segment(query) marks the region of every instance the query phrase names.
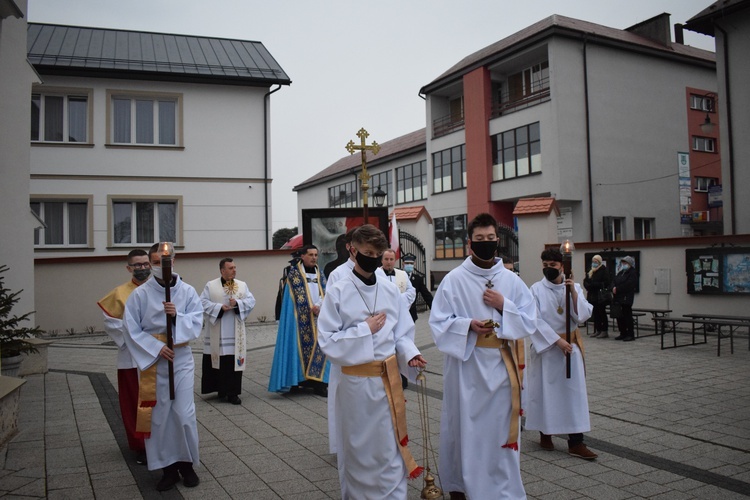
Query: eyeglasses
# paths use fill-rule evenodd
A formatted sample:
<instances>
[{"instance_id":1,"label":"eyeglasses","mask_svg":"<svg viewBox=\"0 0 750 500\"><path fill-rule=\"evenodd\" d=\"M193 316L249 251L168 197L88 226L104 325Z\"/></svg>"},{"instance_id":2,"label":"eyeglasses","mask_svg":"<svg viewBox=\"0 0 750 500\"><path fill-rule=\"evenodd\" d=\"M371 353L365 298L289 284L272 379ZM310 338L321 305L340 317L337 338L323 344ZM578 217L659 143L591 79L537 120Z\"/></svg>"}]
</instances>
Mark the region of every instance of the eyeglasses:
<instances>
[{"instance_id":1,"label":"eyeglasses","mask_svg":"<svg viewBox=\"0 0 750 500\"><path fill-rule=\"evenodd\" d=\"M133 264L129 264L129 267L142 269L149 268L151 267L150 263L135 263Z\"/></svg>"}]
</instances>

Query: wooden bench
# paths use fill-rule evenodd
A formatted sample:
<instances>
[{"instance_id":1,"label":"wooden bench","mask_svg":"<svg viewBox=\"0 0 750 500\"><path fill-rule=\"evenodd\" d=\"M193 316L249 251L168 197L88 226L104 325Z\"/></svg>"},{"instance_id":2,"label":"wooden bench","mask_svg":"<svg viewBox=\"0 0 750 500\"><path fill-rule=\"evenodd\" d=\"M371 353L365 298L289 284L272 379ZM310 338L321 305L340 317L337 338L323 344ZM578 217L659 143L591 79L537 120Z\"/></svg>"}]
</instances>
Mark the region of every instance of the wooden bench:
<instances>
[{"instance_id":1,"label":"wooden bench","mask_svg":"<svg viewBox=\"0 0 750 500\"><path fill-rule=\"evenodd\" d=\"M695 319L714 320L739 321L743 323L747 323L749 331L750 332L750 316L730 315L723 315L699 313L693 313L689 314L684 314L683 316ZM734 328L730 328L729 334L722 334L721 329L718 329L717 334L724 337L732 336ZM709 324L705 327L707 331L712 331L717 330L714 324ZM750 334L748 336L748 350L750 350Z\"/></svg>"},{"instance_id":2,"label":"wooden bench","mask_svg":"<svg viewBox=\"0 0 750 500\"><path fill-rule=\"evenodd\" d=\"M645 314L651 314L653 318L661 317L669 315L673 311L669 309L647 308L633 308L634 313L637 312ZM653 334L645 335L643 336L652 336L657 335L656 329Z\"/></svg>"},{"instance_id":3,"label":"wooden bench","mask_svg":"<svg viewBox=\"0 0 750 500\"><path fill-rule=\"evenodd\" d=\"M721 339L728 336L730 340L730 353L733 353L734 337L734 332L740 328L748 328L750 334L750 322L713 319L704 319L689 317L679 317L662 316L653 318L657 334L661 335L661 350L694 345L707 344L707 329L708 325L713 325L717 331L717 356L721 356ZM677 331L676 329L679 324L691 324L691 344L677 344ZM671 327L672 337L673 342L671 346L665 346L664 341L668 327ZM700 334L700 330L702 330L703 340L696 342L696 333ZM727 331L729 335L722 335L722 330Z\"/></svg>"},{"instance_id":4,"label":"wooden bench","mask_svg":"<svg viewBox=\"0 0 750 500\"><path fill-rule=\"evenodd\" d=\"M634 309L632 309L632 314L635 333L635 337L638 338L640 337L639 330L639 317L645 316L646 312L638 312ZM617 330L617 324L616 319L609 316L609 307L607 304L606 308L607 315L610 319L612 323L612 329L613 331ZM643 337L657 335L655 333L651 335L645 335ZM587 332L588 334L588 327Z\"/></svg>"}]
</instances>

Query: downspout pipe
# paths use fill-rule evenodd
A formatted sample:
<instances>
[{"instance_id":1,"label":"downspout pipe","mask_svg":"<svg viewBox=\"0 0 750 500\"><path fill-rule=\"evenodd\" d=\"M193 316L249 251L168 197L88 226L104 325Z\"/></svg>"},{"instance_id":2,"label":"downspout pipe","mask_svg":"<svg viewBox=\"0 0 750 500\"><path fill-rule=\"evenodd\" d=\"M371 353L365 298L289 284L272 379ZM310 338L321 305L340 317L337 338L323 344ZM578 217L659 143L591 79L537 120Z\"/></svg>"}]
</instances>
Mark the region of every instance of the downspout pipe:
<instances>
[{"instance_id":1,"label":"downspout pipe","mask_svg":"<svg viewBox=\"0 0 750 500\"><path fill-rule=\"evenodd\" d=\"M269 123L268 119L270 100L270 95L281 89L281 85L277 84L277 88L273 90L269 90L264 96L264 202L265 218L265 249L269 250L270 233L269 216L269 196L268 192L269 186L268 178L269 168L269 155L268 151L269 147Z\"/></svg>"},{"instance_id":2,"label":"downspout pipe","mask_svg":"<svg viewBox=\"0 0 750 500\"><path fill-rule=\"evenodd\" d=\"M585 121L586 139L586 150L587 164L588 186L589 223L590 233L589 240L594 242L594 236L595 232L594 227L593 197L592 180L591 144L590 139L590 119L589 106L588 83L587 50L587 37L584 33L583 42L583 56L584 90Z\"/></svg>"},{"instance_id":3,"label":"downspout pipe","mask_svg":"<svg viewBox=\"0 0 750 500\"><path fill-rule=\"evenodd\" d=\"M728 33L720 26L714 23L714 27L722 33L723 37L723 49L725 86L724 90L725 96L724 100L726 104L727 128L728 153L729 153L728 163L730 187L730 215L731 219L730 230L730 234L736 234L736 219L735 196L735 174L732 121L732 111L730 85L730 75Z\"/></svg>"}]
</instances>

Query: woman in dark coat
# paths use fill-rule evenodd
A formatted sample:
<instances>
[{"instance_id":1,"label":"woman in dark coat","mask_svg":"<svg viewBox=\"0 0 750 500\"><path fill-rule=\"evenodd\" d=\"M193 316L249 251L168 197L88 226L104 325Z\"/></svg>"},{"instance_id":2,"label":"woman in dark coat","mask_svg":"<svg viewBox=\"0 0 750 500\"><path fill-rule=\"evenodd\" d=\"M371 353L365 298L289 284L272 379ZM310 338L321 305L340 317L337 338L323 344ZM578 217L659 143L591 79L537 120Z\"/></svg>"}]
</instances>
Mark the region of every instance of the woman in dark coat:
<instances>
[{"instance_id":1,"label":"woman in dark coat","mask_svg":"<svg viewBox=\"0 0 750 500\"><path fill-rule=\"evenodd\" d=\"M613 281L613 302L621 305L621 313L617 320L618 328L621 333L615 340L632 341L635 339L634 335L632 311L632 306L634 299L634 294L637 284L637 274L633 257L627 255L621 261L619 270Z\"/></svg>"},{"instance_id":2,"label":"woman in dark coat","mask_svg":"<svg viewBox=\"0 0 750 500\"><path fill-rule=\"evenodd\" d=\"M600 290L608 290L611 279L608 270L602 263L602 256L596 255L592 258L591 267L582 283L587 292L587 300L593 307L592 317L594 322L594 332L593 337L604 338L608 338L608 319L605 308L608 303L608 300L600 300Z\"/></svg>"}]
</instances>

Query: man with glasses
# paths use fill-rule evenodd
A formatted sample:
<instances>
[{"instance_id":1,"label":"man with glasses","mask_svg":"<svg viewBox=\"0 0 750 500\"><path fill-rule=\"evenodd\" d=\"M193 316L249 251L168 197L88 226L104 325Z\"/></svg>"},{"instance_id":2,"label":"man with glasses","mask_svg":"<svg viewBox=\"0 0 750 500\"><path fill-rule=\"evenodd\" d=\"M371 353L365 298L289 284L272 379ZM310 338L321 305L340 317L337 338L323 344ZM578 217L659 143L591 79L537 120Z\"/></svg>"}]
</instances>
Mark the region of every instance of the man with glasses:
<instances>
[{"instance_id":1,"label":"man with glasses","mask_svg":"<svg viewBox=\"0 0 750 500\"><path fill-rule=\"evenodd\" d=\"M444 355L444 389L441 422L439 475L444 489L449 491L451 500L472 499L506 499L526 498L521 478L518 445L520 438L521 380L515 340L530 336L536 331L536 304L530 290L516 274L505 268L502 260L496 257L498 246L496 219L484 212L476 216L467 226L471 255L458 267L448 273L442 281L434 298L429 320L436 346Z\"/></svg>"},{"instance_id":2,"label":"man with glasses","mask_svg":"<svg viewBox=\"0 0 750 500\"><path fill-rule=\"evenodd\" d=\"M123 318L126 302L132 291L148 280L151 274L150 265L147 253L141 249L134 249L129 253L126 268L131 275L131 280L115 288L96 304L103 310L105 330L118 347L118 391L121 414L127 437L129 448L136 453L136 463L143 465L147 463L144 440L136 435L136 418L138 403L138 396L139 380L137 367L125 342L124 337L127 333Z\"/></svg>"}]
</instances>

